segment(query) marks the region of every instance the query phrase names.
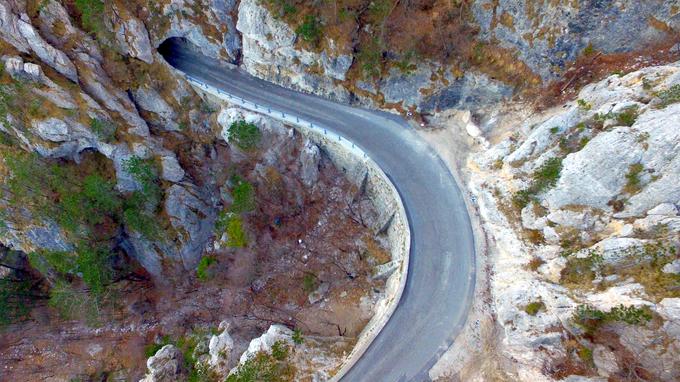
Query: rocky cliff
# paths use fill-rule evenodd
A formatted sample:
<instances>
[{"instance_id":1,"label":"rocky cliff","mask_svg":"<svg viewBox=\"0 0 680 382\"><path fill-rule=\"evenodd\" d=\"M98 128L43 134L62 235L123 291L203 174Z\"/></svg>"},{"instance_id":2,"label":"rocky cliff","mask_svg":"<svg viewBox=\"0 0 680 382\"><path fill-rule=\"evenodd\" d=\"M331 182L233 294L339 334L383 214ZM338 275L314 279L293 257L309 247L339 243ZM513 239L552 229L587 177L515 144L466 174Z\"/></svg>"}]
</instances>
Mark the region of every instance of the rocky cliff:
<instances>
[{"instance_id":1,"label":"rocky cliff","mask_svg":"<svg viewBox=\"0 0 680 382\"><path fill-rule=\"evenodd\" d=\"M677 380L680 372L676 359L680 338L677 331L680 274L677 269L679 241L678 208L680 189L678 183L678 127L680 123L680 62L610 77L582 88L577 99L562 106L539 113L520 113L523 123L500 123L495 145L472 156L467 168L471 173L470 187L479 199L480 212L492 244L490 257L493 267L490 283L500 334L498 345L502 355L519 366L508 368L508 377L524 380L607 380Z\"/></svg>"}]
</instances>

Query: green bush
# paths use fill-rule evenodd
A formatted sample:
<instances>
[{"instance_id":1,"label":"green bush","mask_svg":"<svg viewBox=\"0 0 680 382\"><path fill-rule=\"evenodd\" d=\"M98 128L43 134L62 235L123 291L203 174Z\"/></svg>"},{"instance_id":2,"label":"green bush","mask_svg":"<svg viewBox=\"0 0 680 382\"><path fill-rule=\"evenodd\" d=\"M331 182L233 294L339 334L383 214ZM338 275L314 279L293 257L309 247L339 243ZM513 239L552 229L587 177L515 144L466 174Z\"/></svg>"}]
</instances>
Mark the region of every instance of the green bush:
<instances>
[{"instance_id":1,"label":"green bush","mask_svg":"<svg viewBox=\"0 0 680 382\"><path fill-rule=\"evenodd\" d=\"M559 178L562 167L562 158L555 157L546 161L532 176L534 182L533 186L536 190L536 193L540 192L555 185Z\"/></svg>"},{"instance_id":2,"label":"green bush","mask_svg":"<svg viewBox=\"0 0 680 382\"><path fill-rule=\"evenodd\" d=\"M316 276L312 273L306 273L303 277L302 283L303 285L303 289L306 293L310 293L316 290L318 286L318 280Z\"/></svg>"},{"instance_id":3,"label":"green bush","mask_svg":"<svg viewBox=\"0 0 680 382\"><path fill-rule=\"evenodd\" d=\"M624 191L630 194L635 194L641 190L641 184L640 175L644 169L643 165L639 163L629 165L629 170L625 177L627 181L624 187Z\"/></svg>"},{"instance_id":4,"label":"green bush","mask_svg":"<svg viewBox=\"0 0 680 382\"><path fill-rule=\"evenodd\" d=\"M666 90L660 92L656 95L660 100L659 107L664 108L672 104L680 102L680 84L676 84Z\"/></svg>"},{"instance_id":5,"label":"green bush","mask_svg":"<svg viewBox=\"0 0 680 382\"><path fill-rule=\"evenodd\" d=\"M317 45L319 43L322 33L321 25L318 19L315 15L308 14L304 16L303 23L296 29L296 33L301 36L303 40L313 45Z\"/></svg>"},{"instance_id":6,"label":"green bush","mask_svg":"<svg viewBox=\"0 0 680 382\"><path fill-rule=\"evenodd\" d=\"M305 341L304 340L301 329L297 328L295 328L293 332L292 339L295 344L299 345L303 343Z\"/></svg>"},{"instance_id":7,"label":"green bush","mask_svg":"<svg viewBox=\"0 0 680 382\"><path fill-rule=\"evenodd\" d=\"M208 280L209 277L208 270L217 260L212 256L203 256L200 261L197 267L196 271L196 275L199 280L204 281Z\"/></svg>"},{"instance_id":8,"label":"green bush","mask_svg":"<svg viewBox=\"0 0 680 382\"><path fill-rule=\"evenodd\" d=\"M539 300L540 301L535 301L528 304L524 309L526 313L532 316L535 316L539 311L544 310L545 306L543 302Z\"/></svg>"},{"instance_id":9,"label":"green bush","mask_svg":"<svg viewBox=\"0 0 680 382\"><path fill-rule=\"evenodd\" d=\"M100 33L104 27L104 2L101 0L75 0L75 6L81 15L81 23L84 29L89 32Z\"/></svg>"},{"instance_id":10,"label":"green bush","mask_svg":"<svg viewBox=\"0 0 680 382\"><path fill-rule=\"evenodd\" d=\"M155 162L153 159L143 159L137 156L133 156L128 159L123 161L123 169L135 179L141 185L141 192L145 199L145 203L152 208L155 209L160 202L162 195L162 190L160 186L159 172Z\"/></svg>"},{"instance_id":11,"label":"green bush","mask_svg":"<svg viewBox=\"0 0 680 382\"><path fill-rule=\"evenodd\" d=\"M625 306L621 304L607 312L602 311L588 305L579 305L575 311L572 318L575 324L583 329L587 334L592 335L603 325L608 323L621 322L631 325L643 325L652 319L652 314L650 308L645 306L641 307Z\"/></svg>"},{"instance_id":12,"label":"green bush","mask_svg":"<svg viewBox=\"0 0 680 382\"><path fill-rule=\"evenodd\" d=\"M243 227L242 217L232 212L221 211L216 220L215 227L217 234L226 233L228 237L227 246L240 248L248 246L248 239Z\"/></svg>"},{"instance_id":13,"label":"green bush","mask_svg":"<svg viewBox=\"0 0 680 382\"><path fill-rule=\"evenodd\" d=\"M632 126L635 122L638 116L639 112L637 105L627 108L621 112L616 115L617 124L623 126Z\"/></svg>"},{"instance_id":14,"label":"green bush","mask_svg":"<svg viewBox=\"0 0 680 382\"><path fill-rule=\"evenodd\" d=\"M382 45L377 38L373 38L367 43L361 45L358 51L356 59L362 72L363 78L367 79L371 79L379 77L382 71Z\"/></svg>"},{"instance_id":15,"label":"green bush","mask_svg":"<svg viewBox=\"0 0 680 382\"><path fill-rule=\"evenodd\" d=\"M261 139L261 133L259 129L255 124L241 120L232 123L228 130L229 136L229 140L234 143L243 150L249 151L257 148Z\"/></svg>"},{"instance_id":16,"label":"green bush","mask_svg":"<svg viewBox=\"0 0 680 382\"><path fill-rule=\"evenodd\" d=\"M532 174L532 182L527 189L517 191L512 198L512 203L514 207L520 210L524 208L530 201L534 200L536 195L555 185L559 178L562 167L562 158L558 157L555 157L548 160Z\"/></svg>"}]
</instances>

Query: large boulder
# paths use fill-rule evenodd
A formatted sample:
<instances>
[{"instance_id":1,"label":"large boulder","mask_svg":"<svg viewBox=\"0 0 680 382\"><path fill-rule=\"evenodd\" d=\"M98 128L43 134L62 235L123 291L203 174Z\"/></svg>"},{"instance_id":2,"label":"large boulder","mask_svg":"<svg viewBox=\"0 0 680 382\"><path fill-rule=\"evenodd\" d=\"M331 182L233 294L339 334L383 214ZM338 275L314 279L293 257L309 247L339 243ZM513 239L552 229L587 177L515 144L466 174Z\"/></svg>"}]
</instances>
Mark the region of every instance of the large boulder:
<instances>
[{"instance_id":1,"label":"large boulder","mask_svg":"<svg viewBox=\"0 0 680 382\"><path fill-rule=\"evenodd\" d=\"M166 345L157 351L155 355L151 357L147 360L147 364L148 374L139 382L174 382L182 380L186 377L183 365L183 357L182 352L173 345Z\"/></svg>"}]
</instances>

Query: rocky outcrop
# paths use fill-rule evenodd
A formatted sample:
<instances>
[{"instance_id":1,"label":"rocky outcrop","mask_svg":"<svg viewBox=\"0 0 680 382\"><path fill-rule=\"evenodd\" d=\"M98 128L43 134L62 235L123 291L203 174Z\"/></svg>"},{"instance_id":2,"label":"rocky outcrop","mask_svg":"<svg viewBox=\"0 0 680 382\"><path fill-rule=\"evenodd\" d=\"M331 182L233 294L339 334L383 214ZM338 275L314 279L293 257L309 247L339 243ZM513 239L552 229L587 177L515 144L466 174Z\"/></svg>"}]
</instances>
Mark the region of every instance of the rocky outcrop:
<instances>
[{"instance_id":1,"label":"rocky outcrop","mask_svg":"<svg viewBox=\"0 0 680 382\"><path fill-rule=\"evenodd\" d=\"M319 94L340 101L349 102L350 98L349 92L343 87L334 83L333 79L344 78L352 60L350 56L341 56L333 57L330 52L324 52L320 55L303 49L298 49L295 44L297 38L295 33L285 22L275 19L266 8L261 5L255 0L240 1L236 29L241 33L243 46L242 63L243 68L255 76L289 87L303 91ZM329 70L327 74L314 74L319 70L324 71Z\"/></svg>"},{"instance_id":2,"label":"rocky outcrop","mask_svg":"<svg viewBox=\"0 0 680 382\"><path fill-rule=\"evenodd\" d=\"M221 59L226 59L232 62L237 62L240 56L241 44L232 15L233 15L236 7L236 0L207 0L199 2L184 0L180 0L161 5L157 11L161 13L161 16L168 25L152 29L152 39L156 48L168 38L177 37L184 38L194 45L205 55Z\"/></svg>"},{"instance_id":3,"label":"rocky outcrop","mask_svg":"<svg viewBox=\"0 0 680 382\"><path fill-rule=\"evenodd\" d=\"M210 339L208 347L209 349L209 364L212 369L220 375L226 377L230 371L229 366L232 360L232 353L234 349L234 342L229 333L229 324L223 321L218 328L223 331L218 335L213 335Z\"/></svg>"},{"instance_id":4,"label":"rocky outcrop","mask_svg":"<svg viewBox=\"0 0 680 382\"><path fill-rule=\"evenodd\" d=\"M129 14L126 9L113 6L115 10L115 17L112 21L115 34L115 38L124 53L132 57L137 58L149 64L154 61L153 53L148 34L146 28L142 22Z\"/></svg>"},{"instance_id":5,"label":"rocky outcrop","mask_svg":"<svg viewBox=\"0 0 680 382\"><path fill-rule=\"evenodd\" d=\"M634 0L611 2L564 2L545 4L540 4L530 1L504 0L497 1L483 0L473 2L472 7L474 16L481 29L481 38L488 40L498 40L502 45L518 52L521 59L545 80L553 79L560 75L566 63L578 57L588 45L592 45L593 49L607 53L628 51L646 48L650 44L657 43L669 37L680 28L680 14L673 7L678 5L672 0L658 0L641 2Z\"/></svg>"},{"instance_id":6,"label":"rocky outcrop","mask_svg":"<svg viewBox=\"0 0 680 382\"><path fill-rule=\"evenodd\" d=\"M166 345L157 351L155 355L149 358L147 362L148 373L144 379L140 380L140 382L174 382L186 377L183 366L183 356L180 350L173 345Z\"/></svg>"},{"instance_id":7,"label":"rocky outcrop","mask_svg":"<svg viewBox=\"0 0 680 382\"><path fill-rule=\"evenodd\" d=\"M179 239L181 245L179 248L179 256L186 270L195 268L201 257L213 234L214 224L216 213L215 209L208 205L191 192L188 188L175 184L166 191L165 206L165 210L170 217L170 221L173 227L180 232ZM195 193L197 190L191 190Z\"/></svg>"},{"instance_id":8,"label":"rocky outcrop","mask_svg":"<svg viewBox=\"0 0 680 382\"><path fill-rule=\"evenodd\" d=\"M676 291L645 279L674 271L680 226L677 222L680 186L671 179L679 178L677 147L680 104L661 105L658 96L680 83L680 63L643 69L621 76L615 75L583 88L576 101L532 116L522 115L521 126L512 125L512 135L472 157L470 186L476 195L487 232L493 239L492 258L494 272L491 287L497 319L503 329L502 350L522 365L516 372L520 379L548 378L546 364L559 368L573 358L568 340L574 340L592 354L591 373L605 378L622 375L626 362L620 348L607 347L594 336L585 336L574 318L577 305L587 305L604 312L623 306L660 312L664 322L661 328L643 321L634 326L620 321L607 327L608 333L630 354L642 354L635 360L657 380L677 380L677 364L672 360L679 344L673 324L678 318L673 307ZM651 338L663 338L670 345L656 346Z\"/></svg>"}]
</instances>

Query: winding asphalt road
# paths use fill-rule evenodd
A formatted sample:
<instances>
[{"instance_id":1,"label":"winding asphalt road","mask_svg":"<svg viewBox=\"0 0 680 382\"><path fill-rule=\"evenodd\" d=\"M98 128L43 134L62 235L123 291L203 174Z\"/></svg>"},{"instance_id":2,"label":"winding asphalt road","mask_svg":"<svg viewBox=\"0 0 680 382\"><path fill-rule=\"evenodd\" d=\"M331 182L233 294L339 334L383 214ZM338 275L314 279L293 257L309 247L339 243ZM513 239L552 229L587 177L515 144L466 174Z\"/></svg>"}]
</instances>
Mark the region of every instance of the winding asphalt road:
<instances>
[{"instance_id":1,"label":"winding asphalt road","mask_svg":"<svg viewBox=\"0 0 680 382\"><path fill-rule=\"evenodd\" d=\"M162 52L171 65L189 75L226 92L332 129L351 140L368 154L392 180L402 198L411 231L411 248L408 278L402 297L392 317L359 360L341 380L351 382L379 382L428 381L428 371L450 345L463 328L472 300L475 282L475 246L470 220L459 188L445 164L402 118L386 113L356 108L332 102L318 97L289 90L251 76L241 70L223 67L215 60L196 53L180 44L165 43Z\"/></svg>"}]
</instances>

